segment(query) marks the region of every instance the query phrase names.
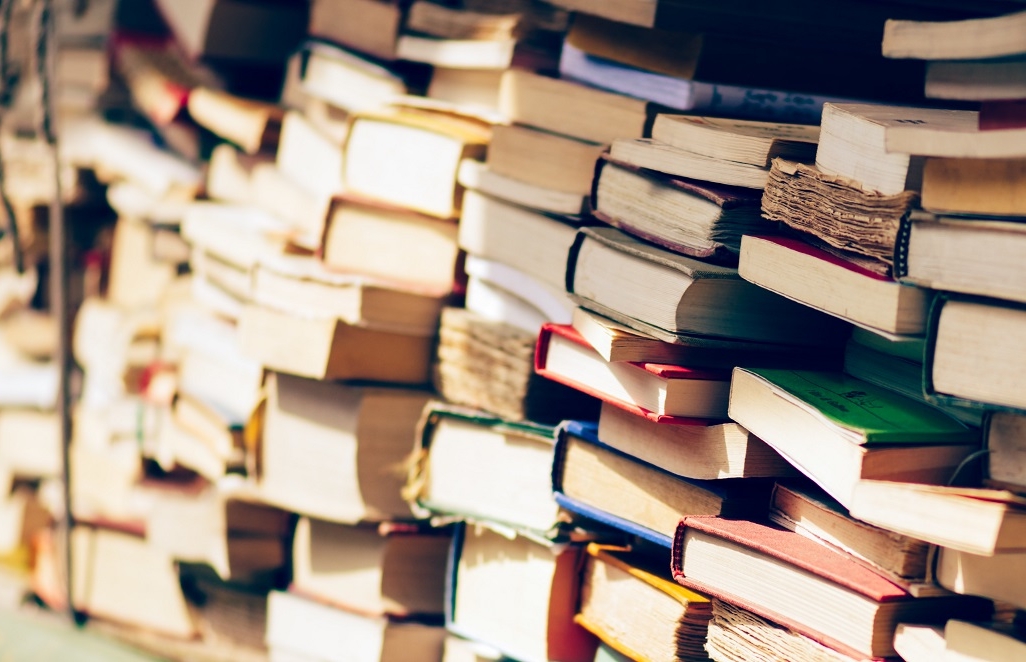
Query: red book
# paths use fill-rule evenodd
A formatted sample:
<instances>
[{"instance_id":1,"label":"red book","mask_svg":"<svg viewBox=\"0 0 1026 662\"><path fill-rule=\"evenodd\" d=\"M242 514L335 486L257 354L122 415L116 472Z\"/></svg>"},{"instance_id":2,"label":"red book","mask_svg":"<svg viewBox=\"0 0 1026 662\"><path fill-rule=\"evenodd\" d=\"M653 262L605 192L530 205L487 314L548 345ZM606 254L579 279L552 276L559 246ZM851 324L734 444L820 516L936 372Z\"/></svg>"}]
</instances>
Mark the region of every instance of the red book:
<instances>
[{"instance_id":1,"label":"red book","mask_svg":"<svg viewBox=\"0 0 1026 662\"><path fill-rule=\"evenodd\" d=\"M656 422L699 425L706 425L725 419L731 371L718 369L698 369L652 363L608 362L571 326L549 323L542 327L535 353L535 370L539 375L576 389Z\"/></svg>"},{"instance_id":2,"label":"red book","mask_svg":"<svg viewBox=\"0 0 1026 662\"><path fill-rule=\"evenodd\" d=\"M981 105L979 115L979 130L998 130L1026 128L1026 99L1017 99L1015 100L985 101Z\"/></svg>"},{"instance_id":3,"label":"red book","mask_svg":"<svg viewBox=\"0 0 1026 662\"><path fill-rule=\"evenodd\" d=\"M942 623L951 618L979 619L989 617L989 602L950 596L915 598L899 586L837 550L793 532L772 525L749 521L704 517L685 517L676 530L671 557L671 570L678 583L754 613L854 658L894 656L893 637L898 622Z\"/></svg>"}]
</instances>

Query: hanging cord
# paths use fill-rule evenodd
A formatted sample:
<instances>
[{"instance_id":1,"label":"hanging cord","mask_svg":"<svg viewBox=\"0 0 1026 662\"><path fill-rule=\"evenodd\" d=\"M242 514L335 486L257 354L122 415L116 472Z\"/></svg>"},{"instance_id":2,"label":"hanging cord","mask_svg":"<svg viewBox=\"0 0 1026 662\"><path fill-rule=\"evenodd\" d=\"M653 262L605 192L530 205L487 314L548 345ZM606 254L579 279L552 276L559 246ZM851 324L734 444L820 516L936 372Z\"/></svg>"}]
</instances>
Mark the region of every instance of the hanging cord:
<instances>
[{"instance_id":1,"label":"hanging cord","mask_svg":"<svg viewBox=\"0 0 1026 662\"><path fill-rule=\"evenodd\" d=\"M70 353L70 311L68 297L68 261L60 169L60 160L55 118L56 56L57 44L53 0L38 0L38 8L35 62L40 84L40 113L37 132L49 145L54 167L55 193L50 202L49 227L49 250L51 307L56 318L59 332L55 356L59 376L57 405L62 455L62 479L64 515L60 532L63 537L65 594L68 613L74 623L84 623L84 615L75 609L73 589L72 534L74 521L71 504L71 482L70 451L71 428L69 383Z\"/></svg>"},{"instance_id":2,"label":"hanging cord","mask_svg":"<svg viewBox=\"0 0 1026 662\"><path fill-rule=\"evenodd\" d=\"M15 0L0 0L0 127L14 99L19 77L14 65L10 62L8 41L10 32L10 24ZM10 235L14 265L19 275L25 273L24 258L15 213L7 191L7 186L3 155L0 150L0 200L6 220L6 233ZM4 141L0 139L0 147ZM0 231L0 239L4 235Z\"/></svg>"}]
</instances>

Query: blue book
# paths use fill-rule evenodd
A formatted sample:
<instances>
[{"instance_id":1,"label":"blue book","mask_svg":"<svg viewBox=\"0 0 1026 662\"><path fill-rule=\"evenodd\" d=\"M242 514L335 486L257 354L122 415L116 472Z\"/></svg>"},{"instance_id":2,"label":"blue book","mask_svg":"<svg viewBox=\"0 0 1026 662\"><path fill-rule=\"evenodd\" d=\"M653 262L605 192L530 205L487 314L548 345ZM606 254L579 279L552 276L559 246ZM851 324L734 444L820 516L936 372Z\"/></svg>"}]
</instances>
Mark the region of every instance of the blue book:
<instances>
[{"instance_id":1,"label":"blue book","mask_svg":"<svg viewBox=\"0 0 1026 662\"><path fill-rule=\"evenodd\" d=\"M556 502L567 510L667 548L671 547L673 535L681 518L691 516L750 517L766 514L773 480L754 479L693 480L676 475L603 444L597 437L597 424L590 422L566 421L559 427L553 464L552 481Z\"/></svg>"}]
</instances>

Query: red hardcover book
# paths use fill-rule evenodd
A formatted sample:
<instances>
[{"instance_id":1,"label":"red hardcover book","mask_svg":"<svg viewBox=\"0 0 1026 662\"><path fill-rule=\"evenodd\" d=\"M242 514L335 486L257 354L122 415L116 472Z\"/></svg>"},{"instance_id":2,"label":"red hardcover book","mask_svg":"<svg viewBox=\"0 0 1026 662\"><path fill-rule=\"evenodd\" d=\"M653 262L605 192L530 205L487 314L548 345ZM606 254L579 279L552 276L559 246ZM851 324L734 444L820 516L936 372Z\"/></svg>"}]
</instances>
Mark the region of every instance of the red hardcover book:
<instances>
[{"instance_id":1,"label":"red hardcover book","mask_svg":"<svg viewBox=\"0 0 1026 662\"><path fill-rule=\"evenodd\" d=\"M698 425L709 425L726 418L727 398L729 394L730 372L726 370L688 368L672 365L649 363L607 362L572 326L549 323L542 327L535 353L535 370L539 375L571 387L655 422Z\"/></svg>"},{"instance_id":2,"label":"red hardcover book","mask_svg":"<svg viewBox=\"0 0 1026 662\"><path fill-rule=\"evenodd\" d=\"M979 115L979 130L1000 130L1026 128L1026 99L1017 99L1015 100L985 101L981 105Z\"/></svg>"},{"instance_id":3,"label":"red hardcover book","mask_svg":"<svg viewBox=\"0 0 1026 662\"><path fill-rule=\"evenodd\" d=\"M987 618L990 607L986 601L947 596L915 598L899 586L840 552L799 534L773 525L756 522L706 517L686 517L678 525L671 556L671 570L676 582L757 614L845 654L861 659L894 656L893 635L899 622L941 623L950 618Z\"/></svg>"}]
</instances>

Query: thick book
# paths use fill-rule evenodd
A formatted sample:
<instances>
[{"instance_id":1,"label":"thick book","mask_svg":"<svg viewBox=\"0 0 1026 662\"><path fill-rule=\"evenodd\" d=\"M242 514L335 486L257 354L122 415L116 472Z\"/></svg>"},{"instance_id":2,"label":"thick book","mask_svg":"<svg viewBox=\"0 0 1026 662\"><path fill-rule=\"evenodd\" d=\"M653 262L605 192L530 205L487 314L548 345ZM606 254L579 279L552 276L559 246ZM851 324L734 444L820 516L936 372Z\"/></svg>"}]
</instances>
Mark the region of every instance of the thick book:
<instances>
[{"instance_id":1,"label":"thick book","mask_svg":"<svg viewBox=\"0 0 1026 662\"><path fill-rule=\"evenodd\" d=\"M443 627L411 621L392 620L382 616L375 617L354 612L310 598L297 591L276 591L269 593L266 638L271 658L285 660L330 660L340 662L347 656L357 655L361 659L376 662L436 662L441 659L442 649L446 633Z\"/></svg>"},{"instance_id":2,"label":"thick book","mask_svg":"<svg viewBox=\"0 0 1026 662\"><path fill-rule=\"evenodd\" d=\"M789 531L758 522L705 517L684 517L676 531L670 564L675 579L683 585L752 612L853 657L885 657L894 655L893 636L898 623L909 620L940 623L953 616L986 617L992 607L985 601L952 597L914 598L898 586L841 553Z\"/></svg>"},{"instance_id":3,"label":"thick book","mask_svg":"<svg viewBox=\"0 0 1026 662\"><path fill-rule=\"evenodd\" d=\"M848 554L897 584L907 587L913 582L921 583L926 579L929 547L925 542L864 523L850 516L841 505L817 488L797 481L786 481L776 483L772 494L769 518L773 523Z\"/></svg>"},{"instance_id":4,"label":"thick book","mask_svg":"<svg viewBox=\"0 0 1026 662\"><path fill-rule=\"evenodd\" d=\"M939 296L931 309L924 375L924 389L930 402L964 405L977 409L1002 409L1021 412L1026 411L1026 397L1018 386L1024 367L1021 353L1017 350L1023 340L1023 325L1026 320L1026 309L1023 305L990 299L976 299Z\"/></svg>"},{"instance_id":5,"label":"thick book","mask_svg":"<svg viewBox=\"0 0 1026 662\"><path fill-rule=\"evenodd\" d=\"M618 139L613 142L609 152L611 158L623 163L673 176L698 180L717 184L742 187L759 190L765 189L768 179L768 168L749 164L711 157L666 143L656 139Z\"/></svg>"},{"instance_id":6,"label":"thick book","mask_svg":"<svg viewBox=\"0 0 1026 662\"><path fill-rule=\"evenodd\" d=\"M568 79L555 78L519 69L511 69L503 74L499 99L500 110L512 121L592 142L607 144L618 138L642 138L648 135L659 106L649 102L587 86Z\"/></svg>"},{"instance_id":7,"label":"thick book","mask_svg":"<svg viewBox=\"0 0 1026 662\"><path fill-rule=\"evenodd\" d=\"M1024 266L1017 256L1026 246L1026 229L1021 222L998 220L972 219L913 213L896 255L895 271L897 276L919 286L940 290L1026 303L1026 288L1018 271Z\"/></svg>"},{"instance_id":8,"label":"thick book","mask_svg":"<svg viewBox=\"0 0 1026 662\"><path fill-rule=\"evenodd\" d=\"M930 300L929 291L894 281L797 239L781 237L747 235L742 239L739 272L742 278L792 300L858 325L896 335L921 335L925 333Z\"/></svg>"},{"instance_id":9,"label":"thick book","mask_svg":"<svg viewBox=\"0 0 1026 662\"><path fill-rule=\"evenodd\" d=\"M1026 575L1026 553L1018 552L1001 553L990 556L974 554L951 548L939 547L934 570L935 581L943 588L961 595L981 596L992 600L1006 602L1019 609L1026 609L1026 584L1023 580Z\"/></svg>"},{"instance_id":10,"label":"thick book","mask_svg":"<svg viewBox=\"0 0 1026 662\"><path fill-rule=\"evenodd\" d=\"M534 356L537 334L505 322L488 319L467 309L448 307L442 311L438 335L437 360L433 369L433 381L436 389L448 402L491 412L511 422L528 420L553 425L567 418L591 420L597 416L599 401L577 390L538 375L534 370Z\"/></svg>"},{"instance_id":11,"label":"thick book","mask_svg":"<svg viewBox=\"0 0 1026 662\"><path fill-rule=\"evenodd\" d=\"M855 488L851 508L852 516L874 525L944 547L985 556L1011 552L1026 553L1026 499L1004 490L934 486L880 481L863 481ZM894 503L900 503L902 508L895 508Z\"/></svg>"},{"instance_id":12,"label":"thick book","mask_svg":"<svg viewBox=\"0 0 1026 662\"><path fill-rule=\"evenodd\" d=\"M581 600L575 621L599 637L605 645L634 659L708 660L704 646L711 612L709 599L672 582L664 566L657 570L640 555L625 553L622 549L590 543L582 573ZM643 611L636 607L641 604L646 605Z\"/></svg>"},{"instance_id":13,"label":"thick book","mask_svg":"<svg viewBox=\"0 0 1026 662\"><path fill-rule=\"evenodd\" d=\"M501 125L494 128L486 162L490 170L524 183L568 194L587 195L591 189L596 161L606 149L606 144L582 140L522 125Z\"/></svg>"},{"instance_id":14,"label":"thick book","mask_svg":"<svg viewBox=\"0 0 1026 662\"><path fill-rule=\"evenodd\" d=\"M733 343L726 342L718 346L711 344L700 346L673 343L615 321L609 317L578 307L573 314L572 327L608 362L628 362L659 363L700 368L725 368L740 365L746 366L827 368L838 364L837 352L831 349L799 348L784 345Z\"/></svg>"},{"instance_id":15,"label":"thick book","mask_svg":"<svg viewBox=\"0 0 1026 662\"><path fill-rule=\"evenodd\" d=\"M581 193L569 193L522 181L514 177L498 173L484 163L466 158L461 164L458 174L458 181L463 186L497 198L543 212L561 215L576 216L587 213L590 208L589 194Z\"/></svg>"},{"instance_id":16,"label":"thick book","mask_svg":"<svg viewBox=\"0 0 1026 662\"><path fill-rule=\"evenodd\" d=\"M887 195L865 189L860 182L846 177L826 173L813 166L782 159L774 159L762 198L762 213L766 219L780 223L807 236L811 235L831 249L844 254L868 258L864 266L887 277L893 274L895 251L902 223L916 199L915 193L908 191Z\"/></svg>"},{"instance_id":17,"label":"thick book","mask_svg":"<svg viewBox=\"0 0 1026 662\"><path fill-rule=\"evenodd\" d=\"M404 618L439 619L444 612L446 566L451 542L451 530L446 528L425 528L414 525L393 523L352 525L334 523L309 517L300 517L296 523L292 544L292 588L303 595L368 615Z\"/></svg>"},{"instance_id":18,"label":"thick book","mask_svg":"<svg viewBox=\"0 0 1026 662\"><path fill-rule=\"evenodd\" d=\"M797 346L829 347L837 345L847 326L827 316L743 280L735 269L707 263L651 245L613 228L584 228L578 234L567 268L567 290L579 300L582 306L633 328L679 344L699 344L710 341L729 340Z\"/></svg>"},{"instance_id":19,"label":"thick book","mask_svg":"<svg viewBox=\"0 0 1026 662\"><path fill-rule=\"evenodd\" d=\"M574 621L579 595L579 572L586 551L578 544L556 544L520 535L508 536L485 527L458 525L453 542L446 617L446 626L449 631L495 648L505 655L524 662L545 662L552 659L567 662L592 662L598 643L597 638Z\"/></svg>"},{"instance_id":20,"label":"thick book","mask_svg":"<svg viewBox=\"0 0 1026 662\"><path fill-rule=\"evenodd\" d=\"M276 104L244 98L206 87L199 87L189 94L187 105L189 114L197 123L239 147L249 154L274 151L278 145L284 109Z\"/></svg>"},{"instance_id":21,"label":"thick book","mask_svg":"<svg viewBox=\"0 0 1026 662\"><path fill-rule=\"evenodd\" d=\"M738 478L778 477L796 475L795 470L775 451L744 428L732 422L701 424L705 422L664 425L644 419L629 411L604 402L599 416L598 439L607 446L679 476L703 480Z\"/></svg>"},{"instance_id":22,"label":"thick book","mask_svg":"<svg viewBox=\"0 0 1026 662\"><path fill-rule=\"evenodd\" d=\"M979 130L996 130L1026 128L1026 99L1019 98L1014 99L985 101L981 104L979 118Z\"/></svg>"},{"instance_id":23,"label":"thick book","mask_svg":"<svg viewBox=\"0 0 1026 662\"><path fill-rule=\"evenodd\" d=\"M622 230L675 252L699 258L732 262L740 249L741 235L771 232L773 227L761 217L760 194L752 189L712 184L692 179L672 176L620 162L604 157L598 164L592 195L592 207L597 218Z\"/></svg>"},{"instance_id":24,"label":"thick book","mask_svg":"<svg viewBox=\"0 0 1026 662\"><path fill-rule=\"evenodd\" d=\"M271 503L291 511L335 522L408 520L413 518L409 505L401 498L406 476L399 470L414 448L417 422L430 395L427 391L374 386L356 386L270 373L266 385L268 396L262 427L260 488L263 496Z\"/></svg>"},{"instance_id":25,"label":"thick book","mask_svg":"<svg viewBox=\"0 0 1026 662\"><path fill-rule=\"evenodd\" d=\"M599 441L595 424L569 420L560 426L552 468L552 490L558 503L568 510L661 546L669 547L679 518L690 515L729 517L753 516L765 511L770 487L767 481L749 479L701 480L688 479L614 449Z\"/></svg>"},{"instance_id":26,"label":"thick book","mask_svg":"<svg viewBox=\"0 0 1026 662\"><path fill-rule=\"evenodd\" d=\"M770 445L845 507L850 507L855 487L860 479L896 480L940 484L946 483L960 464L978 445L978 433L933 407L841 373L737 368L733 374L729 416Z\"/></svg>"},{"instance_id":27,"label":"thick book","mask_svg":"<svg viewBox=\"0 0 1026 662\"><path fill-rule=\"evenodd\" d=\"M460 161L465 158L482 158L491 135L490 129L482 124L451 116L409 109L380 115L358 115L354 120L347 140L344 177L347 190L353 193L411 209L442 219L455 218L459 213L461 189L456 179Z\"/></svg>"},{"instance_id":28,"label":"thick book","mask_svg":"<svg viewBox=\"0 0 1026 662\"><path fill-rule=\"evenodd\" d=\"M693 369L664 364L607 362L570 326L547 323L542 327L535 353L535 369L538 374L655 421L677 421L692 418L722 419L726 412L726 399L729 388L729 372L721 369Z\"/></svg>"},{"instance_id":29,"label":"thick book","mask_svg":"<svg viewBox=\"0 0 1026 662\"><path fill-rule=\"evenodd\" d=\"M982 18L968 18L959 21L901 20L888 20L884 27L883 40L883 54L890 58L911 58L927 60L965 60L997 58L1025 54L1026 46L1020 36L1026 29L1026 12L1019 11L999 16L986 16Z\"/></svg>"},{"instance_id":30,"label":"thick book","mask_svg":"<svg viewBox=\"0 0 1026 662\"><path fill-rule=\"evenodd\" d=\"M530 422L509 422L483 411L432 402L425 409L418 425L415 460L411 465L404 493L418 515L467 518L471 520L496 522L504 526L530 530L543 535L555 529L559 520L559 509L552 496L549 480L555 439L555 429Z\"/></svg>"},{"instance_id":31,"label":"thick book","mask_svg":"<svg viewBox=\"0 0 1026 662\"><path fill-rule=\"evenodd\" d=\"M927 158L924 163L921 203L923 209L939 214L979 216L1016 217L1026 216L1026 204L1023 200L1026 189L1026 161L1021 158L995 159Z\"/></svg>"},{"instance_id":32,"label":"thick book","mask_svg":"<svg viewBox=\"0 0 1026 662\"><path fill-rule=\"evenodd\" d=\"M676 111L744 119L810 123L817 123L825 102L843 102L841 98L773 89L683 79L638 68L591 55L566 41L561 54L559 68L561 77L620 94Z\"/></svg>"},{"instance_id":33,"label":"thick book","mask_svg":"<svg viewBox=\"0 0 1026 662\"><path fill-rule=\"evenodd\" d=\"M984 429L984 441L988 452L986 477L990 483L1021 493L1026 492L1026 419L1023 415L1004 412L994 412L987 417Z\"/></svg>"},{"instance_id":34,"label":"thick book","mask_svg":"<svg viewBox=\"0 0 1026 662\"><path fill-rule=\"evenodd\" d=\"M653 139L712 158L768 168L774 158L778 157L800 162L810 162L814 160L819 136L819 126L770 122L738 120L709 117L661 114L657 116L652 129Z\"/></svg>"},{"instance_id":35,"label":"thick book","mask_svg":"<svg viewBox=\"0 0 1026 662\"><path fill-rule=\"evenodd\" d=\"M987 159L1022 158L1026 153L1026 128L1014 128L999 130L980 129L980 115L978 111L968 110L934 110L927 114L920 110L893 114L884 118L883 124L886 149L889 153L934 157ZM914 118L919 122L902 122L898 120Z\"/></svg>"},{"instance_id":36,"label":"thick book","mask_svg":"<svg viewBox=\"0 0 1026 662\"><path fill-rule=\"evenodd\" d=\"M396 67L387 67L375 60L321 41L311 41L304 44L300 53L300 89L311 99L318 100L344 112L370 112L378 110L418 86L421 73L415 70L410 71ZM306 101L303 109L313 120L316 105ZM371 0L368 4L386 5L376 0Z\"/></svg>"},{"instance_id":37,"label":"thick book","mask_svg":"<svg viewBox=\"0 0 1026 662\"><path fill-rule=\"evenodd\" d=\"M436 218L397 207L385 205L347 195L336 199L331 206L321 247L321 259L329 270L358 274L404 284L407 289L445 294L451 292L458 279L459 248L457 242L457 225L449 220Z\"/></svg>"}]
</instances>

